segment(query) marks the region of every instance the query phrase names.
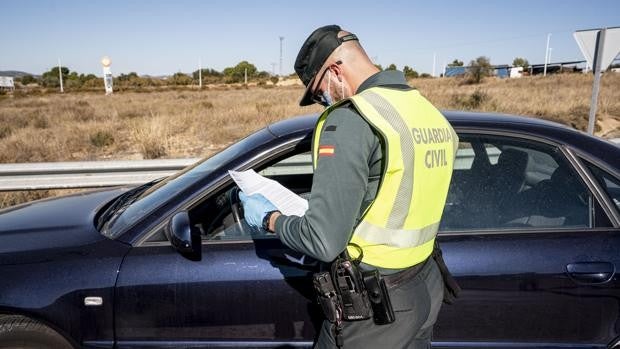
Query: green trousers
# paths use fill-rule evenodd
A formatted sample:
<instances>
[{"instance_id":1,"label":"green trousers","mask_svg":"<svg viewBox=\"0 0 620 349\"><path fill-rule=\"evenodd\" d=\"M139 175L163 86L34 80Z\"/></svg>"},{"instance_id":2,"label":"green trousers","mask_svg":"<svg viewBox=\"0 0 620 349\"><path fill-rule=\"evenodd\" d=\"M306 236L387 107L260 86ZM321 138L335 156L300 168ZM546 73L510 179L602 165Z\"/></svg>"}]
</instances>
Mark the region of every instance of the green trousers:
<instances>
[{"instance_id":1,"label":"green trousers","mask_svg":"<svg viewBox=\"0 0 620 349\"><path fill-rule=\"evenodd\" d=\"M423 349L431 348L430 344L433 326L436 322L443 298L443 281L439 270L435 261L431 257L417 275L403 283L389 292L396 319L393 323L386 325L376 325L372 319L357 321L345 321L343 330L344 348L348 349L373 348L386 348L395 349L400 348ZM332 332L332 324L324 320L314 349L337 348Z\"/></svg>"}]
</instances>

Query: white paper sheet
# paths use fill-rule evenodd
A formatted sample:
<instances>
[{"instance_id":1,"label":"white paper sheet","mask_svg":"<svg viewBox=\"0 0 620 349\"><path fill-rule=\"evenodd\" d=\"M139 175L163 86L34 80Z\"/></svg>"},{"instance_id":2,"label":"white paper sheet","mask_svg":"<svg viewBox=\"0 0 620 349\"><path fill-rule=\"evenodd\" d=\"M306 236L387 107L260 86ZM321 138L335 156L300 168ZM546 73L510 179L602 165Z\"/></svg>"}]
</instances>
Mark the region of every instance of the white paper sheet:
<instances>
[{"instance_id":1,"label":"white paper sheet","mask_svg":"<svg viewBox=\"0 0 620 349\"><path fill-rule=\"evenodd\" d=\"M276 181L264 177L252 170L248 170L243 172L233 171L228 171L232 178L243 192L247 195L252 195L257 193L261 194L270 201L271 201L282 214L287 215L303 216L308 207L308 202Z\"/></svg>"}]
</instances>

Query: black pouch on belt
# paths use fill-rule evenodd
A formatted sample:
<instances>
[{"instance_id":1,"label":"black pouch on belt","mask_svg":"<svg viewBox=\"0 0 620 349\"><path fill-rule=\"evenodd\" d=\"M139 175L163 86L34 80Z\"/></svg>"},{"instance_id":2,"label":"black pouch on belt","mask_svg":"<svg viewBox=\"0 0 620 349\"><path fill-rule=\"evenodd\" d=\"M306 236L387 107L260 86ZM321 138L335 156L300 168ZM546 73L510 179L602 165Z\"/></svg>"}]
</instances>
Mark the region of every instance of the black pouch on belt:
<instances>
[{"instance_id":1,"label":"black pouch on belt","mask_svg":"<svg viewBox=\"0 0 620 349\"><path fill-rule=\"evenodd\" d=\"M361 320L370 318L372 315L372 309L368 295L363 280L362 275L357 264L347 258L337 258L332 267L332 275L334 283L340 296L342 307L343 319L348 320Z\"/></svg>"},{"instance_id":2,"label":"black pouch on belt","mask_svg":"<svg viewBox=\"0 0 620 349\"><path fill-rule=\"evenodd\" d=\"M444 297L443 302L447 304L453 304L456 300L461 290L460 286L458 284L448 269L443 259L442 252L436 240L435 242L434 249L432 255L433 258L436 262L439 269L441 273L444 284Z\"/></svg>"},{"instance_id":3,"label":"black pouch on belt","mask_svg":"<svg viewBox=\"0 0 620 349\"><path fill-rule=\"evenodd\" d=\"M374 322L378 325L390 324L395 321L395 317L391 302L385 281L381 276L378 270L373 270L362 272L364 281L372 309Z\"/></svg>"},{"instance_id":4,"label":"black pouch on belt","mask_svg":"<svg viewBox=\"0 0 620 349\"><path fill-rule=\"evenodd\" d=\"M320 272L313 275L313 283L317 296L318 301L322 308L327 320L333 324L342 319L340 300L330 274L329 272Z\"/></svg>"}]
</instances>

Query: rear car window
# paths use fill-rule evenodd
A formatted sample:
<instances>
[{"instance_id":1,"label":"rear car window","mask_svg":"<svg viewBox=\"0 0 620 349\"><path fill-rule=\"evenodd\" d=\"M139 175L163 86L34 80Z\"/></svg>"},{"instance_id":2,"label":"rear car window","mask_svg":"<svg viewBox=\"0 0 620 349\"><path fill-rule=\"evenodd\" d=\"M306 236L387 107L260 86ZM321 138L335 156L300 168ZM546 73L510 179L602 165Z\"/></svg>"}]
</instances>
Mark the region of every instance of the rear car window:
<instances>
[{"instance_id":1,"label":"rear car window","mask_svg":"<svg viewBox=\"0 0 620 349\"><path fill-rule=\"evenodd\" d=\"M611 174L597 166L591 163L586 161L587 166L590 170L600 185L605 191L618 210L620 210L620 180Z\"/></svg>"},{"instance_id":2,"label":"rear car window","mask_svg":"<svg viewBox=\"0 0 620 349\"><path fill-rule=\"evenodd\" d=\"M460 136L460 142L451 183L440 227L440 231L487 230L515 230L537 228L565 228L588 227L593 226L592 211L593 202L591 194L576 171L557 147L527 139L499 136L465 134Z\"/></svg>"}]
</instances>

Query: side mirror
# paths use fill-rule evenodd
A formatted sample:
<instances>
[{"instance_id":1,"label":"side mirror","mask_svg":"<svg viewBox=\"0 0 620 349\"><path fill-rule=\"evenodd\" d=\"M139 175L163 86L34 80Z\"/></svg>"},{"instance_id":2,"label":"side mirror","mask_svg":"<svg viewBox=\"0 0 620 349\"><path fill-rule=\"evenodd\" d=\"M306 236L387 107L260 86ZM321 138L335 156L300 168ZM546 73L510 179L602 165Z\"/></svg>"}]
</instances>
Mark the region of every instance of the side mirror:
<instances>
[{"instance_id":1,"label":"side mirror","mask_svg":"<svg viewBox=\"0 0 620 349\"><path fill-rule=\"evenodd\" d=\"M201 255L202 249L200 231L191 226L189 216L187 211L182 211L175 214L170 220L164 229L165 236L171 243L173 248L183 256L193 261L197 261L201 260Z\"/></svg>"}]
</instances>

